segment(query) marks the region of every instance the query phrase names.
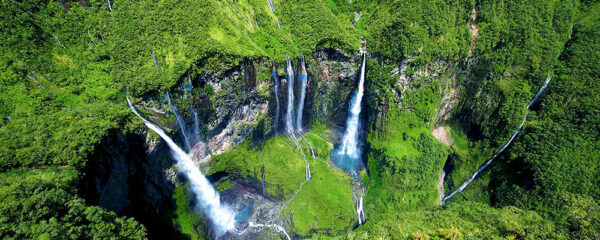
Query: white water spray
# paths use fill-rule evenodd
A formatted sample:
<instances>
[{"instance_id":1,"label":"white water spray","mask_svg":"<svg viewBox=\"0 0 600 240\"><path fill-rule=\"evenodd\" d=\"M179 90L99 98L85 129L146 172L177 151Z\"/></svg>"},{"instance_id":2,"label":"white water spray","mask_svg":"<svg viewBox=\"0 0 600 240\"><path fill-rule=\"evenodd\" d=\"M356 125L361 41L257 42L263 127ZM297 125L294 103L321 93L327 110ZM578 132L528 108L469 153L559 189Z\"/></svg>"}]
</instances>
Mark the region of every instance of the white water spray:
<instances>
[{"instance_id":1,"label":"white water spray","mask_svg":"<svg viewBox=\"0 0 600 240\"><path fill-rule=\"evenodd\" d=\"M190 188L194 194L198 205L211 222L214 224L217 235L233 229L235 226L234 213L228 206L221 204L219 195L210 183L193 162L189 155L180 148L177 145L162 129L142 117L133 106L129 98L127 100L129 106L136 116L138 116L144 123L148 127L161 137L167 144L170 147L173 158L178 162L178 170L186 176L190 183Z\"/></svg>"},{"instance_id":2,"label":"white water spray","mask_svg":"<svg viewBox=\"0 0 600 240\"><path fill-rule=\"evenodd\" d=\"M356 208L358 220L358 224L361 225L365 222L365 216L363 208L363 201L364 193L361 193L360 197L357 202Z\"/></svg>"},{"instance_id":3,"label":"white water spray","mask_svg":"<svg viewBox=\"0 0 600 240\"><path fill-rule=\"evenodd\" d=\"M292 115L293 117L293 111L294 95L293 90L294 92L294 74L293 69L291 64L291 60L288 56L287 59L287 73L288 77L287 82L288 80L287 86L288 100L286 116L286 132L291 135L293 135L294 131L293 122Z\"/></svg>"},{"instance_id":4,"label":"white water spray","mask_svg":"<svg viewBox=\"0 0 600 240\"><path fill-rule=\"evenodd\" d=\"M298 76L298 77L300 81L300 95L297 112L295 113L297 114L296 119L296 132L302 132L302 125L303 111L305 98L307 81L307 73L306 71L304 57L302 57L301 60L301 71Z\"/></svg>"},{"instance_id":5,"label":"white water spray","mask_svg":"<svg viewBox=\"0 0 600 240\"><path fill-rule=\"evenodd\" d=\"M522 122L512 135L506 144L491 158L482 165L478 170L473 173L469 179L459 186L460 187L447 196L443 198L442 203L444 203L458 193L462 192L471 182L475 180L478 175L488 167L497 156L498 156L510 145L521 130L525 123L528 115L530 106L534 104L543 93L547 87L552 77L548 76L544 84L537 93L532 100L527 106L525 115Z\"/></svg>"},{"instance_id":6,"label":"white water spray","mask_svg":"<svg viewBox=\"0 0 600 240\"><path fill-rule=\"evenodd\" d=\"M338 152L339 155L347 156L353 159L357 159L360 158L360 149L358 145L359 117L361 110L361 104L364 93L365 70L366 68L366 55L367 54L363 55L363 59L360 78L357 92L353 97L350 103L350 108L349 115L347 119L347 124L345 133L343 137L342 144Z\"/></svg>"}]
</instances>

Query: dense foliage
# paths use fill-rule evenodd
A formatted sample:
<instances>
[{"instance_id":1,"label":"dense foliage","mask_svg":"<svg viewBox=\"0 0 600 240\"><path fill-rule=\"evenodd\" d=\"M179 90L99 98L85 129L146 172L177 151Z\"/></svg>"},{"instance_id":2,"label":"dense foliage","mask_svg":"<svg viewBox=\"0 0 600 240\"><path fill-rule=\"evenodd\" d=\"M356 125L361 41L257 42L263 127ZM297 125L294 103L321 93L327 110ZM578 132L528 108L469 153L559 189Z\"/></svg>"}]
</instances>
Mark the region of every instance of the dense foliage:
<instances>
[{"instance_id":1,"label":"dense foliage","mask_svg":"<svg viewBox=\"0 0 600 240\"><path fill-rule=\"evenodd\" d=\"M336 48L347 54L357 50L363 36L369 53L365 115L367 172L360 174L368 190L365 196L366 224L351 232L354 217L350 176L327 165L333 144L330 123L311 122L313 129L305 135L315 148L317 158L308 157L314 177L285 209L283 214L292 215L293 231L301 236L365 239L380 238L479 238L540 239L551 238L600 239L600 180L596 177L600 172L600 67L600 4L595 1L575 1L375 0L333 0L295 1L275 0L273 13L265 0L138 1L112 0L110 11L106 1L29 1L0 1L0 239L143 239L147 229L132 218L124 217L85 202L81 187L90 155L109 131L134 132L140 126L123 103L126 93L138 99L155 97L177 85L185 74L219 73L247 59L271 59L281 62L287 55L295 57L325 48ZM263 170L269 195L281 200L288 200L304 180L304 160L290 141L279 136L257 144L247 141L214 158L209 173L224 173L253 182ZM506 142L525 114L527 105L548 74L554 77L542 101L532 107L524 128L515 141L478 180L444 206L439 208L438 177L448 158L453 166L442 189L452 191ZM203 221L191 211L183 185L174 190L175 210L166 220L177 226L184 237L201 238ZM438 122L436 118L445 96L456 90L458 102L449 121ZM430 133L438 124L449 125L454 145L444 146ZM193 91L216 99L227 96L208 85ZM446 64L452 68L435 76L429 74L434 63ZM398 82L399 73L413 77L407 82ZM242 99L247 95L241 87L233 95ZM219 190L228 189L227 183L220 183ZM268 87L257 93L268 96ZM402 64L408 66L398 73Z\"/></svg>"}]
</instances>

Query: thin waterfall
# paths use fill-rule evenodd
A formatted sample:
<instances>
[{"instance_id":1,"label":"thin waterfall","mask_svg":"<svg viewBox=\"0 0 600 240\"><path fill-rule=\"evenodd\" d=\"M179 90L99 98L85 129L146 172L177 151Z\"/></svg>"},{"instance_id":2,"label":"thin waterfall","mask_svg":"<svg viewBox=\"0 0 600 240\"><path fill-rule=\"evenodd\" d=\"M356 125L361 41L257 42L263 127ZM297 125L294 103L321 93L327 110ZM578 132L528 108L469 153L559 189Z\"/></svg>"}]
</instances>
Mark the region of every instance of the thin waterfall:
<instances>
[{"instance_id":1,"label":"thin waterfall","mask_svg":"<svg viewBox=\"0 0 600 240\"><path fill-rule=\"evenodd\" d=\"M531 102L527 105L527 109L529 109L534 103L538 101L538 99L544 92L552 78L552 76L548 76L543 86L542 87L534 97Z\"/></svg>"},{"instance_id":2,"label":"thin waterfall","mask_svg":"<svg viewBox=\"0 0 600 240\"><path fill-rule=\"evenodd\" d=\"M356 208L358 220L358 224L361 225L365 222L365 216L363 208L363 201L364 193L361 193L360 197L357 202Z\"/></svg>"},{"instance_id":3,"label":"thin waterfall","mask_svg":"<svg viewBox=\"0 0 600 240\"><path fill-rule=\"evenodd\" d=\"M87 32L87 33L91 40L95 47L96 46L97 48L97 43L96 42L92 37L88 29Z\"/></svg>"},{"instance_id":4,"label":"thin waterfall","mask_svg":"<svg viewBox=\"0 0 600 240\"><path fill-rule=\"evenodd\" d=\"M166 96L168 101L168 104L171 106L174 116L175 114L176 120L180 128L180 132L183 138L185 144L188 150L191 150L191 148L187 134L187 129L185 123L179 114L178 114L176 106L173 104L172 103L168 92L166 92Z\"/></svg>"},{"instance_id":5,"label":"thin waterfall","mask_svg":"<svg viewBox=\"0 0 600 240\"><path fill-rule=\"evenodd\" d=\"M31 75L32 76L28 75L26 76L31 79L36 81L42 89L46 89L45 88L41 83L39 80L39 77L31 70L30 69Z\"/></svg>"},{"instance_id":6,"label":"thin waterfall","mask_svg":"<svg viewBox=\"0 0 600 240\"><path fill-rule=\"evenodd\" d=\"M106 2L111 13L113 11L111 5L110 1L108 0L106 0Z\"/></svg>"},{"instance_id":7,"label":"thin waterfall","mask_svg":"<svg viewBox=\"0 0 600 240\"><path fill-rule=\"evenodd\" d=\"M533 105L544 92L548 85L552 77L548 76L544 84L537 93L532 100L527 106L525 115L522 122L512 135L508 142L487 161L478 169L471 176L471 177L462 184L453 192L447 196L443 198L442 203L444 203L458 193L462 192L471 182L475 180L477 176L489 166L496 157L497 157L510 145L521 130L525 123L528 115L530 106Z\"/></svg>"},{"instance_id":8,"label":"thin waterfall","mask_svg":"<svg viewBox=\"0 0 600 240\"><path fill-rule=\"evenodd\" d=\"M160 70L158 63L155 53L150 44L147 45L151 48L151 52L153 59L153 63L154 61L155 66L157 69L157 73L159 73L159 68Z\"/></svg>"},{"instance_id":9,"label":"thin waterfall","mask_svg":"<svg viewBox=\"0 0 600 240\"><path fill-rule=\"evenodd\" d=\"M343 137L341 146L332 152L332 159L337 166L347 171L355 177L359 177L357 171L360 166L361 151L358 143L359 121L359 117L361 110L361 104L364 93L364 87L366 63L366 53L363 57L361 72L358 89L355 93L350 103L350 108L347 123L346 130Z\"/></svg>"},{"instance_id":10,"label":"thin waterfall","mask_svg":"<svg viewBox=\"0 0 600 240\"><path fill-rule=\"evenodd\" d=\"M200 140L199 120L198 115L195 109L194 110L193 108L192 113L194 120L194 135L195 143L199 142Z\"/></svg>"},{"instance_id":11,"label":"thin waterfall","mask_svg":"<svg viewBox=\"0 0 600 240\"><path fill-rule=\"evenodd\" d=\"M190 107L192 114L194 122L194 133L193 131L194 136L193 136L191 145L195 145L196 143L200 141L200 136L199 121L198 114L196 110L193 105L193 104L190 103L189 107ZM188 80L184 87L184 93L186 97L190 94L192 93L193 87L190 74L188 70L187 74L187 78Z\"/></svg>"},{"instance_id":12,"label":"thin waterfall","mask_svg":"<svg viewBox=\"0 0 600 240\"><path fill-rule=\"evenodd\" d=\"M288 83L287 86L288 100L286 116L286 132L291 135L293 135L294 131L293 122L292 116L293 116L294 90L294 74L291 62L291 58L287 57L287 78Z\"/></svg>"},{"instance_id":13,"label":"thin waterfall","mask_svg":"<svg viewBox=\"0 0 600 240\"><path fill-rule=\"evenodd\" d=\"M302 118L306 91L307 79L307 73L306 71L304 57L301 57L301 71L298 75L298 76L300 83L300 95L297 112L295 113L297 114L296 121L296 132L302 132Z\"/></svg>"},{"instance_id":14,"label":"thin waterfall","mask_svg":"<svg viewBox=\"0 0 600 240\"><path fill-rule=\"evenodd\" d=\"M271 77L273 81L274 87L274 93L276 102L276 106L275 117L273 126L275 134L277 134L279 129L280 115L280 111L279 90L279 80L274 62L272 62L272 72Z\"/></svg>"},{"instance_id":15,"label":"thin waterfall","mask_svg":"<svg viewBox=\"0 0 600 240\"><path fill-rule=\"evenodd\" d=\"M178 164L178 170L186 176L189 181L191 191L194 193L197 205L214 225L217 233L218 234L234 229L235 225L235 213L226 205L221 203L219 194L210 183L193 162L190 156L186 153L160 128L142 117L133 106L129 98L127 96L127 101L133 113L141 119L145 125L159 135L168 145L171 150L171 154Z\"/></svg>"},{"instance_id":16,"label":"thin waterfall","mask_svg":"<svg viewBox=\"0 0 600 240\"><path fill-rule=\"evenodd\" d=\"M58 44L62 47L66 49L66 48L60 41L57 37L56 35L52 34L53 37L57 43Z\"/></svg>"}]
</instances>

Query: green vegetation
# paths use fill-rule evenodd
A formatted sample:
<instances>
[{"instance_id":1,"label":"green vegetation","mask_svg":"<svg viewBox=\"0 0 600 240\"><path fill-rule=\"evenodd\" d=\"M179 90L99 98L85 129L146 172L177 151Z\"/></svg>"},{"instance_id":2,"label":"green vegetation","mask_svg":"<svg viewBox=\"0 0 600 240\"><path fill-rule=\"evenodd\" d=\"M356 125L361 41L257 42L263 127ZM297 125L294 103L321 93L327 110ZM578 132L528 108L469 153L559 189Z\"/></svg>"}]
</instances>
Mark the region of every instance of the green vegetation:
<instances>
[{"instance_id":1,"label":"green vegetation","mask_svg":"<svg viewBox=\"0 0 600 240\"><path fill-rule=\"evenodd\" d=\"M189 200L187 189L187 184L176 187L173 194L173 199L175 202L175 208L174 217L172 220L172 224L178 226L180 231L184 236L188 237L194 240L207 238L203 236L203 232L199 230L204 226L204 222L200 215L195 211L193 207L190 207L191 202Z\"/></svg>"},{"instance_id":2,"label":"green vegetation","mask_svg":"<svg viewBox=\"0 0 600 240\"><path fill-rule=\"evenodd\" d=\"M329 168L329 154L334 145L316 134L310 132L305 135L313 147L317 158L311 158L310 149L304 140L301 141L303 150L311 167L312 178L304 184L301 191L289 203L281 214L285 216L292 214L293 218L294 233L305 236L315 233L337 233L348 229L353 224L355 216L351 185L352 181L351 177L339 169ZM261 181L262 168L265 168L265 183L269 194L280 198L286 203L298 189L305 179L305 164L301 153L287 137L275 137L265 141L260 147L253 147L247 142L241 144L231 150L216 156L211 161L210 173L224 172L256 181Z\"/></svg>"},{"instance_id":3,"label":"green vegetation","mask_svg":"<svg viewBox=\"0 0 600 240\"><path fill-rule=\"evenodd\" d=\"M272 195L284 199L289 199L296 191L305 178L305 163L299 150L295 149L293 144L287 137L276 137L268 140L259 148L251 146L249 142L247 141L224 153L213 157L211 163L209 174L220 172L224 172L237 175L243 178L253 179L257 181L261 181L262 169L264 165L265 171L265 182L267 186L267 192Z\"/></svg>"},{"instance_id":4,"label":"green vegetation","mask_svg":"<svg viewBox=\"0 0 600 240\"><path fill-rule=\"evenodd\" d=\"M600 239L600 181L597 177L600 170L600 67L600 5L597 1L515 0L484 1L410 0L313 0L274 0L274 14L265 0L141 1L113 0L111 13L103 0L79 1L1 1L0 6L0 155L0 239L144 239L147 229L131 218L121 217L84 201L86 193L80 190L91 155L111 131L137 132L141 124L124 105L125 94L137 100L154 99L176 86L188 70L194 78L204 73L218 75L245 60L283 61L287 54L294 57L326 48L336 48L349 55L358 48L364 36L369 54L365 106L367 172L360 173L367 187L365 202L367 223L352 232L337 234L350 228L355 220L350 177L327 164L333 144L332 127L311 118L312 131L306 134L318 158L308 157L314 176L281 213L289 216L294 233L304 236L364 239L381 238L461 239L470 238L545 239L549 238ZM290 198L304 180L305 161L289 139L278 137L259 142L249 140L212 159L210 173L226 173L233 178L218 184L219 191L232 187L234 181L259 181L264 167L267 193L282 201ZM471 186L440 208L437 187L439 174L449 156L454 164L443 187L446 192L454 190L505 143L525 115L525 107L548 74L554 77L542 101L532 107L522 132L511 145ZM202 219L193 212L184 186L179 186L172 197L176 208L165 220L177 227L183 237L202 239ZM447 148L431 135L444 97L449 89L456 90L458 102L449 121L440 123L451 126L452 148ZM184 101L250 98L247 90L234 84L218 89L209 84L193 89L193 97ZM400 60L408 60L409 81L399 82L396 71ZM450 68L436 76L430 67L438 60ZM256 92L266 99L272 94L267 83ZM262 69L259 81L268 80L269 71ZM360 20L353 27L354 12L360 13ZM217 109L206 109L210 120ZM160 116L159 124L173 120ZM201 109L214 107L200 101ZM307 146L302 140L303 151L309 156Z\"/></svg>"},{"instance_id":5,"label":"green vegetation","mask_svg":"<svg viewBox=\"0 0 600 240\"><path fill-rule=\"evenodd\" d=\"M371 239L375 238L396 239L562 239L566 238L552 222L531 211L524 211L514 207L492 208L485 204L472 202L450 203L441 209L415 210L410 210L398 212L388 212L387 216L376 221L369 221L357 230L335 238L336 239Z\"/></svg>"},{"instance_id":6,"label":"green vegetation","mask_svg":"<svg viewBox=\"0 0 600 240\"><path fill-rule=\"evenodd\" d=\"M351 227L355 220L354 204L352 200L352 190L350 186L353 180L347 173L335 168L329 168L330 158L330 153L334 146L312 133L308 133L307 138L313 146L317 158L309 157L310 150L304 141L303 147L308 156L312 177L303 187L296 197L292 200L283 212L284 215L293 214L293 220L294 232L302 236L307 236L313 232L320 233L338 233Z\"/></svg>"}]
</instances>

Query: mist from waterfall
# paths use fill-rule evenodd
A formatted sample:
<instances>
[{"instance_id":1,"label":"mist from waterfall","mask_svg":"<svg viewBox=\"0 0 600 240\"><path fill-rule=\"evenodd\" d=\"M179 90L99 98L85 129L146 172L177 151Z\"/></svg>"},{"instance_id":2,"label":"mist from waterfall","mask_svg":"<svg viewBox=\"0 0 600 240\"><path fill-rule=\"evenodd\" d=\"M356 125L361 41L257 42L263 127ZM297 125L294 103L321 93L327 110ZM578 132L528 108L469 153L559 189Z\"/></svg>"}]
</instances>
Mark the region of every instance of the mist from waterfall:
<instances>
[{"instance_id":1,"label":"mist from waterfall","mask_svg":"<svg viewBox=\"0 0 600 240\"><path fill-rule=\"evenodd\" d=\"M442 204L452 197L458 193L462 192L470 183L476 179L478 175L482 172L491 164L493 160L497 157L510 145L521 130L525 123L529 112L529 108L536 102L538 101L540 96L543 94L549 83L552 78L551 76L548 76L545 82L538 92L533 98L526 108L526 112L522 122L512 135L508 141L500 150L496 152L496 154L487 161L478 169L471 175L471 177L462 184L453 192L447 196L442 199Z\"/></svg>"},{"instance_id":2,"label":"mist from waterfall","mask_svg":"<svg viewBox=\"0 0 600 240\"><path fill-rule=\"evenodd\" d=\"M275 134L277 134L279 130L280 115L280 111L279 90L279 79L278 77L276 68L274 63L272 63L272 70L271 77L273 81L274 87L274 92L276 103L275 117L273 126Z\"/></svg>"},{"instance_id":3,"label":"mist from waterfall","mask_svg":"<svg viewBox=\"0 0 600 240\"><path fill-rule=\"evenodd\" d=\"M301 60L301 71L298 75L298 76L300 83L300 96L298 106L298 108L296 112L297 116L296 117L296 132L302 132L302 127L303 113L307 81L307 73L306 71L304 57L302 57Z\"/></svg>"},{"instance_id":4,"label":"mist from waterfall","mask_svg":"<svg viewBox=\"0 0 600 240\"><path fill-rule=\"evenodd\" d=\"M294 101L294 74L291 62L291 58L287 57L287 90L288 100L286 116L285 122L286 126L286 131L288 134L293 135L294 131L293 121Z\"/></svg>"},{"instance_id":5,"label":"mist from waterfall","mask_svg":"<svg viewBox=\"0 0 600 240\"><path fill-rule=\"evenodd\" d=\"M171 154L178 164L178 170L185 175L189 181L191 190L194 194L197 205L212 223L217 234L220 234L235 228L235 214L233 210L227 206L221 203L219 195L210 183L193 162L190 156L185 152L160 128L142 117L133 106L128 96L127 101L131 110L143 121L145 125L161 137L167 144L171 150Z\"/></svg>"},{"instance_id":6,"label":"mist from waterfall","mask_svg":"<svg viewBox=\"0 0 600 240\"><path fill-rule=\"evenodd\" d=\"M174 116L175 114L176 120L180 128L180 133L188 150L191 150L191 147L188 136L187 135L187 129L185 123L180 115L178 114L176 106L173 104L172 103L168 92L165 93L168 103L171 106Z\"/></svg>"},{"instance_id":7,"label":"mist from waterfall","mask_svg":"<svg viewBox=\"0 0 600 240\"><path fill-rule=\"evenodd\" d=\"M343 136L342 143L337 149L332 151L332 159L334 164L338 167L350 173L353 177L358 178L358 173L361 163L360 156L361 158L361 150L358 142L359 124L359 117L361 110L361 104L364 93L364 87L366 63L366 54L363 55L363 59L358 89L351 100L347 119L345 132Z\"/></svg>"}]
</instances>

